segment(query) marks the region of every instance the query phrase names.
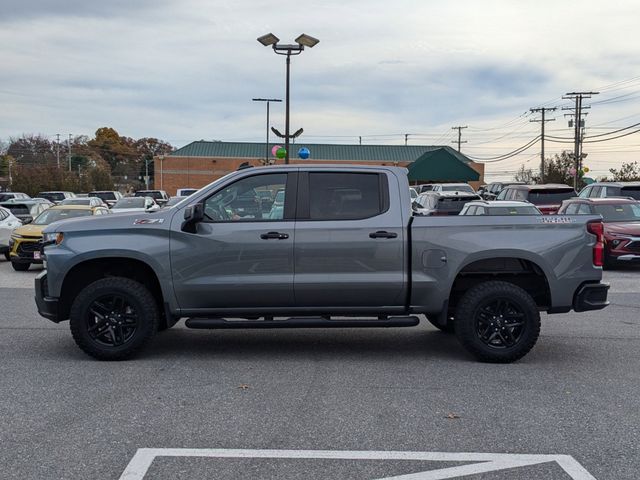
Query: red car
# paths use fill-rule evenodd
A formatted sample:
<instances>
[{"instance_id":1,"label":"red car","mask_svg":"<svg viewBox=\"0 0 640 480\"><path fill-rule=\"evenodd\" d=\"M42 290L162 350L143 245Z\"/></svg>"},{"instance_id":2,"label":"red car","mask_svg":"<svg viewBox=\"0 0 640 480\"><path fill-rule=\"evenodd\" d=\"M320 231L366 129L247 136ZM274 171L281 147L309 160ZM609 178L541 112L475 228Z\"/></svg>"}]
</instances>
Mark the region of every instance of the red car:
<instances>
[{"instance_id":1,"label":"red car","mask_svg":"<svg viewBox=\"0 0 640 480\"><path fill-rule=\"evenodd\" d=\"M634 199L607 197L609 198L576 198L564 201L557 214L598 214L603 217L605 245L605 266L611 266L618 262L640 262L640 202Z\"/></svg>"},{"instance_id":2,"label":"red car","mask_svg":"<svg viewBox=\"0 0 640 480\"><path fill-rule=\"evenodd\" d=\"M563 201L578 196L574 188L563 184L547 184L531 185L513 184L505 187L498 196L496 200L526 201L533 204L545 215L555 214Z\"/></svg>"}]
</instances>

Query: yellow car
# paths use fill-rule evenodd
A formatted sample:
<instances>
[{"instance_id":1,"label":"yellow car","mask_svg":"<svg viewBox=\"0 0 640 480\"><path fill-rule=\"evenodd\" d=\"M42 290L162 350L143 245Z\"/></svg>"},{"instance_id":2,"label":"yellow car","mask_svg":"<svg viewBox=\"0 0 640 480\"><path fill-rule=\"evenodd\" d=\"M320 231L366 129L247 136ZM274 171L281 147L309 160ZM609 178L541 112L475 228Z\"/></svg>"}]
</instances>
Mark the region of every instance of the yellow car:
<instances>
[{"instance_id":1,"label":"yellow car","mask_svg":"<svg viewBox=\"0 0 640 480\"><path fill-rule=\"evenodd\" d=\"M44 228L50 224L62 220L87 216L109 214L109 209L105 207L94 207L83 205L63 205L51 207L39 215L30 223L17 228L12 233L9 242L9 254L13 269L17 271L27 271L32 263L41 264L42 262L41 252L43 233Z\"/></svg>"}]
</instances>

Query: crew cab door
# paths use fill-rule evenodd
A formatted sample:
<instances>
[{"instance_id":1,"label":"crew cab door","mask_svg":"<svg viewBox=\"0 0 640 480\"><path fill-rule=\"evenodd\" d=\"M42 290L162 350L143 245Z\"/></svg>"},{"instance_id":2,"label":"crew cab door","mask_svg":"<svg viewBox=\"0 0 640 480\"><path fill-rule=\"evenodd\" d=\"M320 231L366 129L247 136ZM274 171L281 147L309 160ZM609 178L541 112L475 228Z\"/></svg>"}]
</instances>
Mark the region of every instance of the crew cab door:
<instances>
[{"instance_id":1,"label":"crew cab door","mask_svg":"<svg viewBox=\"0 0 640 480\"><path fill-rule=\"evenodd\" d=\"M366 171L319 171L299 172L298 199L296 219L295 264L295 297L297 307L366 307L399 306L404 304L406 292L404 251L405 239L397 180L388 174Z\"/></svg>"},{"instance_id":2,"label":"crew cab door","mask_svg":"<svg viewBox=\"0 0 640 480\"><path fill-rule=\"evenodd\" d=\"M244 177L222 187L203 200L205 219L196 224L194 233L181 229L183 215L174 215L172 222L171 261L174 288L180 309L204 311L209 309L265 307L285 307L293 305L294 206L296 187L296 172L281 172L277 173L258 173ZM277 197L280 201L271 203L261 201L260 197ZM255 194L255 202L247 203L247 198ZM239 198L244 199L241 207L237 207Z\"/></svg>"}]
</instances>

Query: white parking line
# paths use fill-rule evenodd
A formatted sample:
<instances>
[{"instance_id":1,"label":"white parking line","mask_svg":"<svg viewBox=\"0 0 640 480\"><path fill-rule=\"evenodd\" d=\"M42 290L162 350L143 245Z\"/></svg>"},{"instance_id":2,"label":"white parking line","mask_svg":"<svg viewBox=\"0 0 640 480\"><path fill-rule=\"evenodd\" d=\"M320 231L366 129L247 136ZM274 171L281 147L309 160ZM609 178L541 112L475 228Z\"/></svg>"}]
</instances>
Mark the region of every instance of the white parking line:
<instances>
[{"instance_id":1,"label":"white parking line","mask_svg":"<svg viewBox=\"0 0 640 480\"><path fill-rule=\"evenodd\" d=\"M271 450L225 449L148 448L138 449L121 476L119 480L142 480L156 457L189 457L232 458L309 459L422 461L443 462L477 462L469 464L390 477L377 480L446 480L476 474L554 462L558 465L574 480L597 480L572 457L567 455L538 455L516 454L473 453L423 452L399 451L343 451L321 450Z\"/></svg>"}]
</instances>

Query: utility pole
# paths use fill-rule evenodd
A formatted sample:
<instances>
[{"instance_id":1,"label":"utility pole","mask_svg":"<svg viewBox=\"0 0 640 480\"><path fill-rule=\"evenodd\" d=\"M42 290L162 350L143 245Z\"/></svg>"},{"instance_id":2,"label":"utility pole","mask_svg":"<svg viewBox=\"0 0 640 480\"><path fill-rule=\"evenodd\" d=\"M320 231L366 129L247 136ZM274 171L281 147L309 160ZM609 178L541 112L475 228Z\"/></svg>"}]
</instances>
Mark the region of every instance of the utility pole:
<instances>
[{"instance_id":1,"label":"utility pole","mask_svg":"<svg viewBox=\"0 0 640 480\"><path fill-rule=\"evenodd\" d=\"M72 134L68 134L67 144L68 150L68 164L69 172L73 171L72 170L71 161L71 142Z\"/></svg>"},{"instance_id":2,"label":"utility pole","mask_svg":"<svg viewBox=\"0 0 640 480\"><path fill-rule=\"evenodd\" d=\"M561 98L566 99L570 99L575 101L575 107L563 107L563 110L572 110L575 112L571 114L565 114L565 116L574 116L574 167L575 171L573 187L577 189L579 170L582 168L581 163L582 158L581 147L582 140L581 135L581 127L583 124L582 111L591 107L589 106L583 106L581 101L585 98L591 98L591 96L599 94L599 92L570 92Z\"/></svg>"},{"instance_id":3,"label":"utility pole","mask_svg":"<svg viewBox=\"0 0 640 480\"><path fill-rule=\"evenodd\" d=\"M406 133L404 135L404 145L407 146L408 142L408 138L410 134Z\"/></svg>"},{"instance_id":4,"label":"utility pole","mask_svg":"<svg viewBox=\"0 0 640 480\"><path fill-rule=\"evenodd\" d=\"M362 143L362 136L357 137L359 138L359 144L361 147Z\"/></svg>"},{"instance_id":5,"label":"utility pole","mask_svg":"<svg viewBox=\"0 0 640 480\"><path fill-rule=\"evenodd\" d=\"M57 167L59 170L60 166L60 134L56 134L57 139L56 144L56 151Z\"/></svg>"},{"instance_id":6,"label":"utility pole","mask_svg":"<svg viewBox=\"0 0 640 480\"><path fill-rule=\"evenodd\" d=\"M558 109L556 107L548 108L543 107L539 108L530 108L530 112L534 113L541 112L541 119L533 119L529 122L541 122L541 152L540 175L540 179L541 183L544 183L545 159L544 143L545 135L545 123L551 121L555 121L555 118L551 119L546 119L545 116L546 112L552 112Z\"/></svg>"},{"instance_id":7,"label":"utility pole","mask_svg":"<svg viewBox=\"0 0 640 480\"><path fill-rule=\"evenodd\" d=\"M452 141L452 143L457 143L458 147L457 146L457 151L460 152L461 150L461 144L463 143L467 143L466 141L462 141L461 138L461 133L462 129L465 129L469 127L467 126L456 126L451 128L454 130L458 130L458 138L457 142L456 140Z\"/></svg>"}]
</instances>

